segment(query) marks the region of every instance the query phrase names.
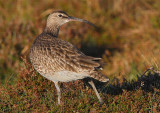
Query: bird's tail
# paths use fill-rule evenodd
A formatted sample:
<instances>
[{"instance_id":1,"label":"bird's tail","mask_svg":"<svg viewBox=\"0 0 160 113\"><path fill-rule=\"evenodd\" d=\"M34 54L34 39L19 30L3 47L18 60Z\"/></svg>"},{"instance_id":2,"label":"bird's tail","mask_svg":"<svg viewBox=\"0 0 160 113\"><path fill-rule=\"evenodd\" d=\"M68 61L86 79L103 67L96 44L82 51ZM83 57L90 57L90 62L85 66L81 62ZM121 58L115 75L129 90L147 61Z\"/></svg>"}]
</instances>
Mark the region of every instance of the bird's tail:
<instances>
[{"instance_id":1,"label":"bird's tail","mask_svg":"<svg viewBox=\"0 0 160 113\"><path fill-rule=\"evenodd\" d=\"M90 76L95 79L102 82L108 82L109 80L110 79L101 73L96 71L95 71L91 73Z\"/></svg>"}]
</instances>

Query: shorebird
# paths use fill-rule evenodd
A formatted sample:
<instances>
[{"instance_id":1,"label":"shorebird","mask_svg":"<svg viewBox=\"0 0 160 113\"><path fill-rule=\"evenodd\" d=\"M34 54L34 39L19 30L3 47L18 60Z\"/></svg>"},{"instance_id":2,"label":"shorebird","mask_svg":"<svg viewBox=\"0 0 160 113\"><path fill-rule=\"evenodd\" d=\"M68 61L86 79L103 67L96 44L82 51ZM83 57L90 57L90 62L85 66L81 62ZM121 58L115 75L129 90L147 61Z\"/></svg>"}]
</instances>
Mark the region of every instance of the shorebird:
<instances>
[{"instance_id":1,"label":"shorebird","mask_svg":"<svg viewBox=\"0 0 160 113\"><path fill-rule=\"evenodd\" d=\"M53 81L57 90L58 100L58 104L60 104L61 97L61 93L60 88L58 84L58 82L67 82L76 80L81 79L87 78L91 79L88 82L92 87L95 92L97 97L98 97L100 103L104 103L100 96L93 82L93 79L95 79L102 82L106 82L110 80L104 75L102 74L97 70L101 67L100 66L99 60L102 58L97 58L89 56L88 56L83 53L73 45L70 43L66 41L59 39L58 37L60 26L68 22L73 21L77 21L84 22L91 25L95 27L95 25L90 22L86 20L81 19L69 16L68 14L63 11L55 11L48 16L46 26L44 30L41 34L37 36L30 50L30 54L29 54L31 62L33 66L41 75L50 80Z\"/></svg>"}]
</instances>

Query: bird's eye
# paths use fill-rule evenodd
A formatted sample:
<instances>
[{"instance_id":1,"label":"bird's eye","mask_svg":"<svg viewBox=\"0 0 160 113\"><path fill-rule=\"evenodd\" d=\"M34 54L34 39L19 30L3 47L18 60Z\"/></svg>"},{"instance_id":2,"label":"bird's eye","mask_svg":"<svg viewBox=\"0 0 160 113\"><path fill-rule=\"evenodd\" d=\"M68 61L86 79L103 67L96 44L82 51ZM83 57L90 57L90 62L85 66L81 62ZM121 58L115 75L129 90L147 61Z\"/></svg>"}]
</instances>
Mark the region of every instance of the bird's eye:
<instances>
[{"instance_id":1,"label":"bird's eye","mask_svg":"<svg viewBox=\"0 0 160 113\"><path fill-rule=\"evenodd\" d=\"M62 17L61 13L60 15L59 13L58 17Z\"/></svg>"}]
</instances>

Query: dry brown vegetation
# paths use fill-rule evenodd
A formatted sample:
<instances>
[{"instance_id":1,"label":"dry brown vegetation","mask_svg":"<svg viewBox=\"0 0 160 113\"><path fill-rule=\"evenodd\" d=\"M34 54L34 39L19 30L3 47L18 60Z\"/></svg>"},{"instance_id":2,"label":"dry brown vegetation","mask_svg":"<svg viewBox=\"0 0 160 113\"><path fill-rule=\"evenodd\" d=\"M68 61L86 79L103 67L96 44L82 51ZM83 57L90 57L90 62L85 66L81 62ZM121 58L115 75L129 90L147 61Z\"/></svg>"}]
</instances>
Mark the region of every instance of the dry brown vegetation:
<instances>
[{"instance_id":1,"label":"dry brown vegetation","mask_svg":"<svg viewBox=\"0 0 160 113\"><path fill-rule=\"evenodd\" d=\"M78 81L67 83L61 83L62 95L62 100L63 104L61 106L57 105L56 89L52 82L44 78L34 71L32 65L28 62L26 58L22 58L26 66L22 68L20 73L19 73L17 82L13 85L10 85L10 81L6 82L5 86L0 87L0 111L3 112L121 112L160 112L160 91L159 93L160 85L160 72L157 73L150 71L147 76L143 76L139 78L137 82L129 82L125 81L120 85L117 80L117 83L113 85L109 84L110 85L99 83L95 81L96 85L100 92L102 92L102 96L105 102L103 105L100 105L93 90L87 86L87 84L83 85L82 81Z\"/></svg>"},{"instance_id":2,"label":"dry brown vegetation","mask_svg":"<svg viewBox=\"0 0 160 113\"><path fill-rule=\"evenodd\" d=\"M0 97L1 109L8 112L15 111L26 111L26 108L33 112L44 111L53 108L52 112L61 111L83 112L90 111L104 111L102 110L111 111L128 111L132 110L134 111L140 110L140 112L146 111L152 111L154 112L159 110L159 82L155 81L160 79L157 74L150 72L141 77L144 71L150 67L154 67L155 71L160 69L160 13L160 0L89 0L85 1L65 0L17 0L8 0L6 1L0 0L0 86ZM75 86L70 87L70 83L65 84L66 88L61 88L65 91L64 95L66 99L64 108L59 109L54 102L56 99L54 87L52 83L36 74L31 68L25 68L24 62L22 61L21 56L27 56L30 46L37 35L40 34L45 26L47 15L54 10L64 10L70 15L88 20L90 21L99 27L98 31L86 24L74 22L66 24L61 28L59 38L68 41L72 43L82 50L85 54L103 58L105 63L103 73L111 79L111 82L106 86L109 90L105 89L107 95L103 90L105 96L106 104L97 108L95 107L100 105L96 102L95 96L90 96L86 98L87 94L93 93L90 89L89 92L85 89L80 81L74 82ZM147 84L146 88L141 87L141 82ZM137 88L131 88L129 84L132 86L136 84ZM71 91L66 91L68 88L75 93L68 93ZM132 91L128 91L128 89L135 89ZM117 91L116 96L112 94ZM68 103L73 101L73 105ZM26 66L30 65L28 62ZM80 91L83 90L84 94ZM12 98L16 95L15 99ZM25 69L21 69L22 66ZM147 92L149 87L149 93ZM52 105L48 103L54 103ZM90 105L86 105L87 102Z\"/></svg>"}]
</instances>

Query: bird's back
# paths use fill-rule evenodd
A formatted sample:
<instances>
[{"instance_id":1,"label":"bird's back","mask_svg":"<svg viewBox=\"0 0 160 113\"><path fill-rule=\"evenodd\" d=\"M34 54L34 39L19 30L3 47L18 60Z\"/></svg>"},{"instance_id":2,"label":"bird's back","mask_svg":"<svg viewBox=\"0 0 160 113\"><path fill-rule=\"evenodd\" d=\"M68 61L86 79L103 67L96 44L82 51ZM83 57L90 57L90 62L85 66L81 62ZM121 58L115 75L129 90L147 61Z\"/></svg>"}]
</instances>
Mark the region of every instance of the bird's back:
<instances>
[{"instance_id":1,"label":"bird's back","mask_svg":"<svg viewBox=\"0 0 160 113\"><path fill-rule=\"evenodd\" d=\"M51 35L49 34L43 33L37 37L32 46L30 52L30 58L33 65L36 70L42 75L49 79L54 81L53 78L55 79L55 74L61 72L62 76L64 75L65 76L67 71L68 75L71 75L70 71L71 72L73 73L73 77L76 73L77 75L75 76L78 76L77 79L82 79L85 77L92 77L96 79L101 81L105 81L108 80L105 76L99 73L96 69L97 68L101 65L100 64L98 61L95 61L101 59L99 58L98 58L87 56L70 43L62 40ZM76 78L71 77L74 79ZM79 76L82 75L82 77Z\"/></svg>"}]
</instances>

